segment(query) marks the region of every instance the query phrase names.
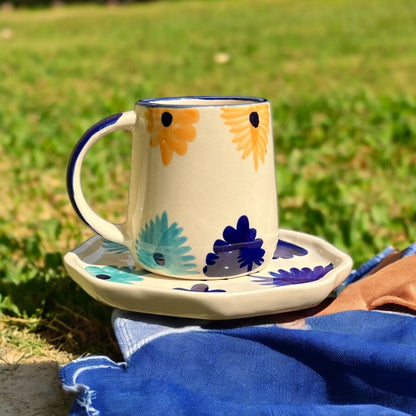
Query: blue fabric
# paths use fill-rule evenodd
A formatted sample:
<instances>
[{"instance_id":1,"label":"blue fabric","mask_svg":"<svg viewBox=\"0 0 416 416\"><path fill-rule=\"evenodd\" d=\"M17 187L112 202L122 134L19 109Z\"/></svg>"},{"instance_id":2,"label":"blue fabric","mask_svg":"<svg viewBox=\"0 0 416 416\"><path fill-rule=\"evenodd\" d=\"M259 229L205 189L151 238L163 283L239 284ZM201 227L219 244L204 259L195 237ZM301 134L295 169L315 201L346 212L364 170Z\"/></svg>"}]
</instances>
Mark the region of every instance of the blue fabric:
<instances>
[{"instance_id":1,"label":"blue fabric","mask_svg":"<svg viewBox=\"0 0 416 416\"><path fill-rule=\"evenodd\" d=\"M416 254L416 243L413 243L413 244L406 248L403 252L402 257L405 257Z\"/></svg>"},{"instance_id":2,"label":"blue fabric","mask_svg":"<svg viewBox=\"0 0 416 416\"><path fill-rule=\"evenodd\" d=\"M117 364L106 357L93 356L76 360L62 368L60 373L64 388L79 393L71 412L72 416L131 415L321 415L416 415L416 320L413 316L375 311L351 311L325 316L307 318L300 329L270 325L233 326L243 322L206 322L115 311L113 325L126 362Z\"/></svg>"}]
</instances>

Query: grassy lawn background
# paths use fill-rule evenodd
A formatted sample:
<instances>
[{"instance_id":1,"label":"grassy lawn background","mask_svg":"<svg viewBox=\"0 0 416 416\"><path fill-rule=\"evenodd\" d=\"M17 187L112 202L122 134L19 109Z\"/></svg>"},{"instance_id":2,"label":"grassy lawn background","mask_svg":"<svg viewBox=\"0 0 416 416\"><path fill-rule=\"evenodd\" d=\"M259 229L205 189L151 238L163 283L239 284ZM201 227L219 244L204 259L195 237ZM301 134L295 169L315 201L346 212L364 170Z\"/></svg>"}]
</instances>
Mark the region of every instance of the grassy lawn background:
<instances>
[{"instance_id":1,"label":"grassy lawn background","mask_svg":"<svg viewBox=\"0 0 416 416\"><path fill-rule=\"evenodd\" d=\"M15 332L16 326L36 331L48 342L76 355L85 352L115 353L109 318L111 310L88 297L70 280L62 266L62 255L93 234L75 215L67 199L65 187L66 163L72 148L81 134L95 122L110 114L132 109L136 99L161 96L230 94L264 96L272 103L281 226L321 236L350 254L358 265L390 244L402 249L416 240L416 181L414 173L416 158L416 3L410 0L292 0L204 0L198 1L162 1L117 7L77 6L32 11L20 10L0 12L0 307L12 343L21 343ZM122 220L127 199L130 141L125 133L116 133L100 142L88 155L84 185L89 199L98 212L117 222Z\"/></svg>"}]
</instances>

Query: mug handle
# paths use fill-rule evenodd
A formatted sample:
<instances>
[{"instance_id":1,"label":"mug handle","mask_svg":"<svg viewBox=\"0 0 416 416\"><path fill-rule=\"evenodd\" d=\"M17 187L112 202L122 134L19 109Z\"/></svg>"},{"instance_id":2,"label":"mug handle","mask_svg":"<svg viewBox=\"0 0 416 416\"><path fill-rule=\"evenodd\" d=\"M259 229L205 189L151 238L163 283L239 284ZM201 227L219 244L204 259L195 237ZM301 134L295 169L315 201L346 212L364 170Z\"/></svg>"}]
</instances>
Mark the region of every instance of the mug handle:
<instances>
[{"instance_id":1,"label":"mug handle","mask_svg":"<svg viewBox=\"0 0 416 416\"><path fill-rule=\"evenodd\" d=\"M106 220L100 216L91 208L86 199L82 190L81 181L81 168L88 150L103 137L108 134L120 130L133 130L136 120L136 113L132 110L107 117L95 124L83 134L74 148L70 157L67 170L67 189L70 201L75 211L84 222L98 234L107 239L117 243L123 244L125 240L124 234L119 226Z\"/></svg>"}]
</instances>

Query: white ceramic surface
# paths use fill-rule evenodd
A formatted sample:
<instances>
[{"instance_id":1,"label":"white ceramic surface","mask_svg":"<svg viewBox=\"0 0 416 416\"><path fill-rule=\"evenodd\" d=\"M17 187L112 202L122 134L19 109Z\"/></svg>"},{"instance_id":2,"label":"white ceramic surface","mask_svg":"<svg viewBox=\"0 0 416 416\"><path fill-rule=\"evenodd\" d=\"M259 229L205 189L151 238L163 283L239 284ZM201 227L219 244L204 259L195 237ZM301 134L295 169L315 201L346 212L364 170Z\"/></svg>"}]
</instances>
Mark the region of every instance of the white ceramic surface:
<instances>
[{"instance_id":1,"label":"white ceramic surface","mask_svg":"<svg viewBox=\"0 0 416 416\"><path fill-rule=\"evenodd\" d=\"M136 103L134 110L110 116L91 127L81 138L75 147L69 162L67 179L69 196L76 212L94 231L109 240L126 246L139 266L158 274L186 279L198 279L201 273L208 279L241 276L263 267L271 260L278 236L278 222L276 184L270 105L266 99L253 97L179 97L141 100ZM104 136L116 130L131 130L132 136L131 167L126 222L120 226L107 221L92 210L82 192L81 167L89 149Z\"/></svg>"},{"instance_id":2,"label":"white ceramic surface","mask_svg":"<svg viewBox=\"0 0 416 416\"><path fill-rule=\"evenodd\" d=\"M141 100L136 103L134 110L110 116L91 127L81 138L75 147L68 166L68 192L74 208L81 218L97 233L107 239L127 247L138 265L157 274L187 279L198 279L201 274L211 279L244 275L263 267L271 260L278 236L278 222L276 184L270 105L266 99L251 97L180 97ZM124 129L132 131L131 168L129 194L126 198L127 214L125 223L119 226L111 223L94 213L83 194L81 167L89 149L100 139L111 132Z\"/></svg>"},{"instance_id":3,"label":"white ceramic surface","mask_svg":"<svg viewBox=\"0 0 416 416\"><path fill-rule=\"evenodd\" d=\"M162 315L208 319L229 319L256 316L303 309L317 305L327 297L351 273L352 261L350 257L327 242L317 237L294 231L280 230L280 238L273 259L266 268L258 272L238 278L215 280L206 280L203 275L199 281L176 279L154 274L137 267L128 250L124 247L95 236L64 256L64 262L70 276L89 294L95 299L111 306L127 310Z\"/></svg>"}]
</instances>

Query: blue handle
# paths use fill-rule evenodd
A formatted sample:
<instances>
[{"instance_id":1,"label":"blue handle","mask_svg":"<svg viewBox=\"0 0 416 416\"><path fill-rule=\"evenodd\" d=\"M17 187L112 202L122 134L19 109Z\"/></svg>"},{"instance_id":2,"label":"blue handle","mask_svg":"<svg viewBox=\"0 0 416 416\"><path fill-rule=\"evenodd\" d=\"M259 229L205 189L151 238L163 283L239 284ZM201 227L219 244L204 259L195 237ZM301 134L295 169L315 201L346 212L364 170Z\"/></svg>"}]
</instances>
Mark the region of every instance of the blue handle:
<instances>
[{"instance_id":1,"label":"blue handle","mask_svg":"<svg viewBox=\"0 0 416 416\"><path fill-rule=\"evenodd\" d=\"M67 189L70 201L77 215L90 227L97 233L114 242L123 243L125 239L118 225L112 223L104 219L94 212L86 200L82 190L81 181L81 168L86 155L89 149L104 136L118 130L133 130L136 120L136 115L134 111L129 111L109 116L95 124L84 133L75 146L70 157L67 170Z\"/></svg>"}]
</instances>

